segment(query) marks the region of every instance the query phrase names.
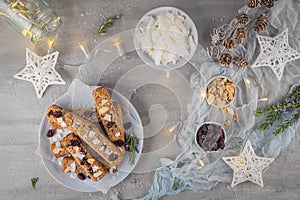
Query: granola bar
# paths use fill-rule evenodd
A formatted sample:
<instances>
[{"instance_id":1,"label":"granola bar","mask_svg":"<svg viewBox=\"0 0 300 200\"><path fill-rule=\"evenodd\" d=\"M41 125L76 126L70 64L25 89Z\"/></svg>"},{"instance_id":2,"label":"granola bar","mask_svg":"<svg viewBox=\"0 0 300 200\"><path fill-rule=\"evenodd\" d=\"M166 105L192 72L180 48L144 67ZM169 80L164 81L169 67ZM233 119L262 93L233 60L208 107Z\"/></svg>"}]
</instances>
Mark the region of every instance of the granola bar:
<instances>
[{"instance_id":1,"label":"granola bar","mask_svg":"<svg viewBox=\"0 0 300 200\"><path fill-rule=\"evenodd\" d=\"M96 159L93 156L83 144L78 136L73 133L70 133L61 141L62 147L66 148L70 154L71 154L75 161L77 165L81 166L86 174L94 181L98 181L104 177L107 172L105 166ZM72 165L75 166L76 168L76 165Z\"/></svg>"},{"instance_id":2,"label":"granola bar","mask_svg":"<svg viewBox=\"0 0 300 200\"><path fill-rule=\"evenodd\" d=\"M47 119L51 121L51 126L52 124L59 128L65 128L75 133L106 161L109 166L116 166L122 161L123 157L123 153L121 153L120 149L107 139L97 126L91 122L82 118L70 111L66 109L60 107L56 105L51 105L48 109L46 116Z\"/></svg>"},{"instance_id":3,"label":"granola bar","mask_svg":"<svg viewBox=\"0 0 300 200\"><path fill-rule=\"evenodd\" d=\"M62 157L68 154L68 153L65 149L61 147L61 144L58 140L57 142L53 142L51 145L52 152L55 157L57 158Z\"/></svg>"},{"instance_id":4,"label":"granola bar","mask_svg":"<svg viewBox=\"0 0 300 200\"><path fill-rule=\"evenodd\" d=\"M76 173L85 173L85 172L84 168L80 165L76 164L76 162L73 156L65 156L62 161L62 171L67 173L71 172Z\"/></svg>"},{"instance_id":5,"label":"granola bar","mask_svg":"<svg viewBox=\"0 0 300 200\"><path fill-rule=\"evenodd\" d=\"M122 152L125 153L124 142L125 144L125 136L123 126L123 119L117 116L122 115L122 110L121 108L117 108L118 106L119 105L115 106L113 104L110 96L107 89L104 87L100 87L93 91L94 102L96 106L96 109L99 120L102 124L109 138L115 145L119 146Z\"/></svg>"}]
</instances>

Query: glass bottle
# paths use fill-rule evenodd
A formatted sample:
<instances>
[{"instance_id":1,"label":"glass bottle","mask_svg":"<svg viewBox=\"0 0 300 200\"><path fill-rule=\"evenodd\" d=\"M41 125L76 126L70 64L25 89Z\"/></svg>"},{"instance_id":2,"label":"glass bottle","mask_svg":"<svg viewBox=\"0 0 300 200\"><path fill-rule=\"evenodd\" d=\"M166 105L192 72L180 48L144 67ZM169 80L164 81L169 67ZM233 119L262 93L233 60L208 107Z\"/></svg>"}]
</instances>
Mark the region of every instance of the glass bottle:
<instances>
[{"instance_id":1,"label":"glass bottle","mask_svg":"<svg viewBox=\"0 0 300 200\"><path fill-rule=\"evenodd\" d=\"M60 17L50 8L48 3L43 0L0 0L0 15L14 30L28 38L35 44L39 44L44 42L43 41L47 38L55 37L54 36L58 27L59 27L62 22Z\"/></svg>"}]
</instances>

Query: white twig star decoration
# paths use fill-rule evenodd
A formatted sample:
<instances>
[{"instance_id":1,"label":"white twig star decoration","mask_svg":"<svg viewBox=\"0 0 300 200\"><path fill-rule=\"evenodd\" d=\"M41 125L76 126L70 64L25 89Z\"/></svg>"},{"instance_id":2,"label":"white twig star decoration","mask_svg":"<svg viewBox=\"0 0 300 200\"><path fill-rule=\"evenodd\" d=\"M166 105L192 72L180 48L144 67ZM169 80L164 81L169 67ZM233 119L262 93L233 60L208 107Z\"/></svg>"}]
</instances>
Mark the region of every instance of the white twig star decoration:
<instances>
[{"instance_id":1,"label":"white twig star decoration","mask_svg":"<svg viewBox=\"0 0 300 200\"><path fill-rule=\"evenodd\" d=\"M222 159L234 170L233 179L231 184L231 188L232 187L240 183L242 183L246 181L250 181L262 187L263 187L262 170L266 167L272 162L273 162L274 158L258 157L255 153L251 145L250 141L247 141L245 146L239 156L229 157L223 157Z\"/></svg>"},{"instance_id":2,"label":"white twig star decoration","mask_svg":"<svg viewBox=\"0 0 300 200\"><path fill-rule=\"evenodd\" d=\"M60 84L65 84L65 82L60 75L55 69L55 65L56 65L59 52L57 51L51 54L48 54L42 57L39 56L33 52L26 48L26 64L25 68L21 70L18 74L14 75L14 78L28 81L32 82L36 91L37 95L39 99L43 96L43 94L49 85Z\"/></svg>"},{"instance_id":3,"label":"white twig star decoration","mask_svg":"<svg viewBox=\"0 0 300 200\"><path fill-rule=\"evenodd\" d=\"M280 81L283 74L285 64L289 62L300 58L300 53L299 53L294 49L290 47L288 39L288 29L285 29L283 32L278 35L274 37L272 37L257 35L257 38L261 48L260 52L257 58L253 64L252 66L253 68L257 67L270 66L273 71L277 78L278 78Z\"/></svg>"}]
</instances>

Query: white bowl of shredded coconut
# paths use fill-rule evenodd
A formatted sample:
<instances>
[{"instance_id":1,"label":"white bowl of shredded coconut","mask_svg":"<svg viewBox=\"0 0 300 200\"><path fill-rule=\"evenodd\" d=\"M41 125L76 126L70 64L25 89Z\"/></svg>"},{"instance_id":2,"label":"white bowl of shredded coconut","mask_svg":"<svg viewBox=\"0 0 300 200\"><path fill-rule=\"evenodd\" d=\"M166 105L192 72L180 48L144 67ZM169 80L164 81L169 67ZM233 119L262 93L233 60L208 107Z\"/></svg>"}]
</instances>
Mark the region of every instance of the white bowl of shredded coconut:
<instances>
[{"instance_id":1,"label":"white bowl of shredded coconut","mask_svg":"<svg viewBox=\"0 0 300 200\"><path fill-rule=\"evenodd\" d=\"M196 26L188 15L179 9L171 7L160 7L146 13L141 19L137 25L134 35L134 42L135 48L140 58L147 64L155 68L162 69L176 69L186 64L193 56L197 48L198 40L198 36Z\"/></svg>"}]
</instances>

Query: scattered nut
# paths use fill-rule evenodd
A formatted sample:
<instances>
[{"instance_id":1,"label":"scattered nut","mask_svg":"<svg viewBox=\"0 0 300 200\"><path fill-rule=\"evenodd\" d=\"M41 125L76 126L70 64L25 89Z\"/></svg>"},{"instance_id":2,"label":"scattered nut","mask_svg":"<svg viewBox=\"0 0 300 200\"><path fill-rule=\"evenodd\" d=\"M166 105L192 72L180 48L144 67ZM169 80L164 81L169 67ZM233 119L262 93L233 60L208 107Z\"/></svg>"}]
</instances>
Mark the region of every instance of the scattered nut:
<instances>
[{"instance_id":1,"label":"scattered nut","mask_svg":"<svg viewBox=\"0 0 300 200\"><path fill-rule=\"evenodd\" d=\"M102 171L98 171L100 172L95 173L93 176L97 178L98 177L102 174Z\"/></svg>"},{"instance_id":2,"label":"scattered nut","mask_svg":"<svg viewBox=\"0 0 300 200\"><path fill-rule=\"evenodd\" d=\"M224 106L231 102L235 96L235 90L234 83L226 78L222 77L217 77L211 81L207 88L207 103L210 105L215 104L213 105L220 106Z\"/></svg>"},{"instance_id":3,"label":"scattered nut","mask_svg":"<svg viewBox=\"0 0 300 200\"><path fill-rule=\"evenodd\" d=\"M102 115L102 114L106 114L109 110L109 107L104 107L100 108L98 112Z\"/></svg>"},{"instance_id":4,"label":"scattered nut","mask_svg":"<svg viewBox=\"0 0 300 200\"><path fill-rule=\"evenodd\" d=\"M101 106L103 106L107 104L108 102L108 100L106 99L102 99L101 102Z\"/></svg>"},{"instance_id":5,"label":"scattered nut","mask_svg":"<svg viewBox=\"0 0 300 200\"><path fill-rule=\"evenodd\" d=\"M221 108L221 112L224 117L227 113L227 109L225 108Z\"/></svg>"},{"instance_id":6,"label":"scattered nut","mask_svg":"<svg viewBox=\"0 0 300 200\"><path fill-rule=\"evenodd\" d=\"M233 120L236 121L237 121L238 117L237 118L237 114L234 114L233 116Z\"/></svg>"},{"instance_id":7,"label":"scattered nut","mask_svg":"<svg viewBox=\"0 0 300 200\"><path fill-rule=\"evenodd\" d=\"M211 105L212 105L215 100L215 99L214 95L209 93L208 96L209 94L207 101L208 104Z\"/></svg>"},{"instance_id":8,"label":"scattered nut","mask_svg":"<svg viewBox=\"0 0 300 200\"><path fill-rule=\"evenodd\" d=\"M71 126L73 124L73 120L71 118L67 117L66 119L65 117L65 121L68 126Z\"/></svg>"},{"instance_id":9,"label":"scattered nut","mask_svg":"<svg viewBox=\"0 0 300 200\"><path fill-rule=\"evenodd\" d=\"M231 107L228 107L226 108L228 113L233 116L235 113Z\"/></svg>"},{"instance_id":10,"label":"scattered nut","mask_svg":"<svg viewBox=\"0 0 300 200\"><path fill-rule=\"evenodd\" d=\"M225 121L224 125L225 123L225 126L230 126L231 125L231 121L230 120L226 120L228 121Z\"/></svg>"},{"instance_id":11,"label":"scattered nut","mask_svg":"<svg viewBox=\"0 0 300 200\"><path fill-rule=\"evenodd\" d=\"M90 157L87 161L88 163L93 164L95 161L95 159L91 158Z\"/></svg>"}]
</instances>

